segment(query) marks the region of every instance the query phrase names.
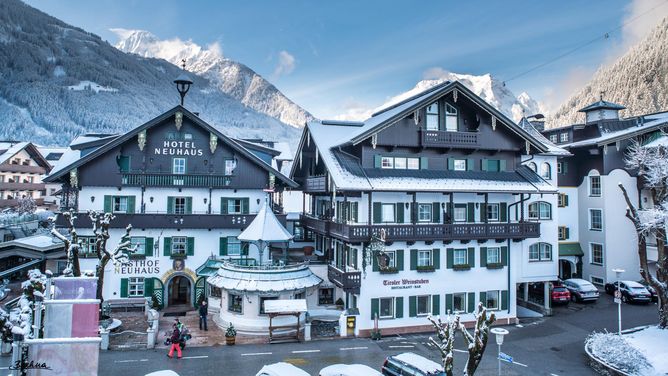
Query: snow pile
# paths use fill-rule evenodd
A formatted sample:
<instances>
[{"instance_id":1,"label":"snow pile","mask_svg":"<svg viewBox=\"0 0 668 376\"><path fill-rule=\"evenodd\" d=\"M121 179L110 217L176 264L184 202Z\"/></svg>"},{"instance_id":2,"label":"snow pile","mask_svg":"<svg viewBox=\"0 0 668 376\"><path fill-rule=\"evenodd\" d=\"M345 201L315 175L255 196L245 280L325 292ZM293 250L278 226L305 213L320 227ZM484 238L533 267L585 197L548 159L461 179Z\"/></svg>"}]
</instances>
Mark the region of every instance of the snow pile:
<instances>
[{"instance_id":1,"label":"snow pile","mask_svg":"<svg viewBox=\"0 0 668 376\"><path fill-rule=\"evenodd\" d=\"M409 352L396 355L394 358L415 367L422 372L426 374L439 374L444 371L442 366L437 363L419 355Z\"/></svg>"},{"instance_id":2,"label":"snow pile","mask_svg":"<svg viewBox=\"0 0 668 376\"><path fill-rule=\"evenodd\" d=\"M93 91L98 94L100 91L107 92L116 92L119 90L114 88L110 87L103 86L94 82L85 80L80 82L76 85L68 86L68 89L76 91L82 91L84 90Z\"/></svg>"},{"instance_id":3,"label":"snow pile","mask_svg":"<svg viewBox=\"0 0 668 376\"><path fill-rule=\"evenodd\" d=\"M617 369L625 372L631 375L642 375L647 376L655 374L646 357L634 347L627 342L624 337L611 333L593 333L586 339L585 344L593 356Z\"/></svg>"},{"instance_id":4,"label":"snow pile","mask_svg":"<svg viewBox=\"0 0 668 376\"><path fill-rule=\"evenodd\" d=\"M668 374L668 350L665 345L668 344L668 330L663 330L656 327L649 327L649 328L629 334L623 336L627 343L629 343L633 348L641 353L653 367L656 372L662 375Z\"/></svg>"}]
</instances>

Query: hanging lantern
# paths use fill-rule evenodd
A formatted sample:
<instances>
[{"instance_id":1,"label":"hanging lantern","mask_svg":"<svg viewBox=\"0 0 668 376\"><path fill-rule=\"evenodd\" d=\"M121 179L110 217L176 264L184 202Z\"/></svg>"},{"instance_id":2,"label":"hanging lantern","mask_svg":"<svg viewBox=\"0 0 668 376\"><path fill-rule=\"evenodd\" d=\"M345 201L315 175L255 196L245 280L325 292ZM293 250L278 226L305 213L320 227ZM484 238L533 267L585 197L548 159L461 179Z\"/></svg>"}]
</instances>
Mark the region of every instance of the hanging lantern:
<instances>
[{"instance_id":1,"label":"hanging lantern","mask_svg":"<svg viewBox=\"0 0 668 376\"><path fill-rule=\"evenodd\" d=\"M182 125L183 117L183 113L179 111L178 110L175 114L175 125L177 129L179 132Z\"/></svg>"},{"instance_id":2,"label":"hanging lantern","mask_svg":"<svg viewBox=\"0 0 668 376\"><path fill-rule=\"evenodd\" d=\"M147 139L147 135L146 130L142 130L144 131L139 132L138 137L138 146L141 152L142 151L143 151L146 144Z\"/></svg>"}]
</instances>

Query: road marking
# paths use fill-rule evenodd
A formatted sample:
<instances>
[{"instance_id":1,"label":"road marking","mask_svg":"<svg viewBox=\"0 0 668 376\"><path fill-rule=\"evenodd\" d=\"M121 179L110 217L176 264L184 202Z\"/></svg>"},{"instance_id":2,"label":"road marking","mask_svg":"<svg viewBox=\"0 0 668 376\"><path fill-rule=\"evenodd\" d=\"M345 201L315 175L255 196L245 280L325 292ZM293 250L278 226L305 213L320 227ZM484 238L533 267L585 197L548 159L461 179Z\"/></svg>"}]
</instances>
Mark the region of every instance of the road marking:
<instances>
[{"instance_id":1,"label":"road marking","mask_svg":"<svg viewBox=\"0 0 668 376\"><path fill-rule=\"evenodd\" d=\"M141 359L138 361L143 362L145 362L149 360L147 359Z\"/></svg>"},{"instance_id":2,"label":"road marking","mask_svg":"<svg viewBox=\"0 0 668 376\"><path fill-rule=\"evenodd\" d=\"M203 355L201 356L185 356L181 358L183 359L200 359L207 358L210 356Z\"/></svg>"},{"instance_id":3,"label":"road marking","mask_svg":"<svg viewBox=\"0 0 668 376\"><path fill-rule=\"evenodd\" d=\"M527 365L519 362L513 361L513 364L520 365L518 366L528 367Z\"/></svg>"},{"instance_id":4,"label":"road marking","mask_svg":"<svg viewBox=\"0 0 668 376\"><path fill-rule=\"evenodd\" d=\"M124 363L137 362L140 360L134 359L130 360L116 360L115 363Z\"/></svg>"},{"instance_id":5,"label":"road marking","mask_svg":"<svg viewBox=\"0 0 668 376\"><path fill-rule=\"evenodd\" d=\"M468 351L457 349L453 349L453 351L463 353L468 353Z\"/></svg>"},{"instance_id":6,"label":"road marking","mask_svg":"<svg viewBox=\"0 0 668 376\"><path fill-rule=\"evenodd\" d=\"M416 346L410 345L390 345L389 348L413 348Z\"/></svg>"},{"instance_id":7,"label":"road marking","mask_svg":"<svg viewBox=\"0 0 668 376\"><path fill-rule=\"evenodd\" d=\"M361 350L368 349L368 347L351 347L347 348L341 348L339 349L343 351L350 350Z\"/></svg>"},{"instance_id":8,"label":"road marking","mask_svg":"<svg viewBox=\"0 0 668 376\"><path fill-rule=\"evenodd\" d=\"M249 356L266 355L272 355L272 352L260 352L256 353L246 353L240 355L242 356Z\"/></svg>"},{"instance_id":9,"label":"road marking","mask_svg":"<svg viewBox=\"0 0 668 376\"><path fill-rule=\"evenodd\" d=\"M322 350L316 349L312 350L297 350L291 352L293 353L312 353L319 352Z\"/></svg>"},{"instance_id":10,"label":"road marking","mask_svg":"<svg viewBox=\"0 0 668 376\"><path fill-rule=\"evenodd\" d=\"M400 342L403 344L408 344L417 345L417 343L415 342Z\"/></svg>"}]
</instances>

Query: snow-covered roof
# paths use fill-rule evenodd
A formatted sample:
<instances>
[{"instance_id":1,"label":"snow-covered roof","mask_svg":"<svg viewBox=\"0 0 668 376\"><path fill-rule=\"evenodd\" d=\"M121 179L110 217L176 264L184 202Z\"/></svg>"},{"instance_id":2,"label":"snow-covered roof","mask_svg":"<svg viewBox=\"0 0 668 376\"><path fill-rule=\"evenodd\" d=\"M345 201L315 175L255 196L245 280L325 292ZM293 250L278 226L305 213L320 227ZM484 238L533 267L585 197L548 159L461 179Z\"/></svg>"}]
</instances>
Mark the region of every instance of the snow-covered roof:
<instances>
[{"instance_id":1,"label":"snow-covered roof","mask_svg":"<svg viewBox=\"0 0 668 376\"><path fill-rule=\"evenodd\" d=\"M61 171L77 161L81 158L81 151L68 148L63 154L58 161L53 164L53 168L47 176L59 174Z\"/></svg>"},{"instance_id":2,"label":"snow-covered roof","mask_svg":"<svg viewBox=\"0 0 668 376\"><path fill-rule=\"evenodd\" d=\"M374 369L368 366L360 364L334 364L324 368L319 372L319 376L382 376L382 374Z\"/></svg>"},{"instance_id":3,"label":"snow-covered roof","mask_svg":"<svg viewBox=\"0 0 668 376\"><path fill-rule=\"evenodd\" d=\"M647 143L648 144L643 145L643 147L648 148L654 148L662 146L664 147L668 147L668 137L664 136L662 136L658 138L657 139Z\"/></svg>"},{"instance_id":4,"label":"snow-covered roof","mask_svg":"<svg viewBox=\"0 0 668 376\"><path fill-rule=\"evenodd\" d=\"M586 146L598 145L598 146L619 140L626 139L637 135L668 126L668 114L663 113L643 117L644 121L635 126L630 127L619 131L605 133L598 137L583 140L561 145L564 148L570 148Z\"/></svg>"},{"instance_id":5,"label":"snow-covered roof","mask_svg":"<svg viewBox=\"0 0 668 376\"><path fill-rule=\"evenodd\" d=\"M266 201L265 202L253 220L240 235L236 238L241 241L255 242L259 241L272 242L285 242L291 240L293 237L283 226L276 217Z\"/></svg>"},{"instance_id":6,"label":"snow-covered roof","mask_svg":"<svg viewBox=\"0 0 668 376\"><path fill-rule=\"evenodd\" d=\"M433 361L419 355L415 354L411 352L408 352L397 355L393 357L398 360L408 364L416 368L422 372L426 374L433 375L439 375L443 372L443 367L439 364Z\"/></svg>"},{"instance_id":7,"label":"snow-covered roof","mask_svg":"<svg viewBox=\"0 0 668 376\"><path fill-rule=\"evenodd\" d=\"M278 362L270 365L266 365L258 372L256 376L309 376L308 373L293 365L285 362Z\"/></svg>"},{"instance_id":8,"label":"snow-covered roof","mask_svg":"<svg viewBox=\"0 0 668 376\"><path fill-rule=\"evenodd\" d=\"M622 110L627 108L623 106L618 104L606 101L605 101L601 98L600 100L589 105L577 111L580 112L587 112L595 110L603 109Z\"/></svg>"},{"instance_id":9,"label":"snow-covered roof","mask_svg":"<svg viewBox=\"0 0 668 376\"><path fill-rule=\"evenodd\" d=\"M26 142L0 142L0 151L3 151L0 155L0 163L4 163L10 158L23 149L30 143Z\"/></svg>"},{"instance_id":10,"label":"snow-covered roof","mask_svg":"<svg viewBox=\"0 0 668 376\"><path fill-rule=\"evenodd\" d=\"M278 300L265 300L264 305L264 313L274 313L297 312L306 312L307 308L306 299L280 299Z\"/></svg>"},{"instance_id":11,"label":"snow-covered roof","mask_svg":"<svg viewBox=\"0 0 668 376\"><path fill-rule=\"evenodd\" d=\"M572 155L568 151L558 146L545 137L542 133L535 129L535 127L525 118L527 117L522 117L518 125L547 147L548 152L542 154L561 156L567 156Z\"/></svg>"},{"instance_id":12,"label":"snow-covered roof","mask_svg":"<svg viewBox=\"0 0 668 376\"><path fill-rule=\"evenodd\" d=\"M322 283L322 279L313 273L307 264L299 264L286 266L266 267L250 267L240 266L229 263L224 263L215 275L207 278L208 283L222 289L243 292L257 292L261 293L276 292L300 290L316 286Z\"/></svg>"}]
</instances>

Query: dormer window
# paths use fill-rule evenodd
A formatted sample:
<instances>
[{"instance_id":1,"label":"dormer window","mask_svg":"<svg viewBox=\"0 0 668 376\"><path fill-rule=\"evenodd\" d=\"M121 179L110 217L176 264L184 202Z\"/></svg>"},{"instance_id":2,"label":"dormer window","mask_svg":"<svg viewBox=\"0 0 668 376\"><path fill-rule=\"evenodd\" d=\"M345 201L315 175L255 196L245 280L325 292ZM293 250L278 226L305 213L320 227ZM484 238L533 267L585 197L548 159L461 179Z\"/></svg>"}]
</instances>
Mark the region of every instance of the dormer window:
<instances>
[{"instance_id":1,"label":"dormer window","mask_svg":"<svg viewBox=\"0 0 668 376\"><path fill-rule=\"evenodd\" d=\"M426 130L439 130L439 113L438 102L435 102L427 107L426 112Z\"/></svg>"},{"instance_id":2,"label":"dormer window","mask_svg":"<svg viewBox=\"0 0 668 376\"><path fill-rule=\"evenodd\" d=\"M446 131L453 132L458 131L458 112L456 108L451 105L446 103L445 108L446 108L445 119L445 123Z\"/></svg>"}]
</instances>

